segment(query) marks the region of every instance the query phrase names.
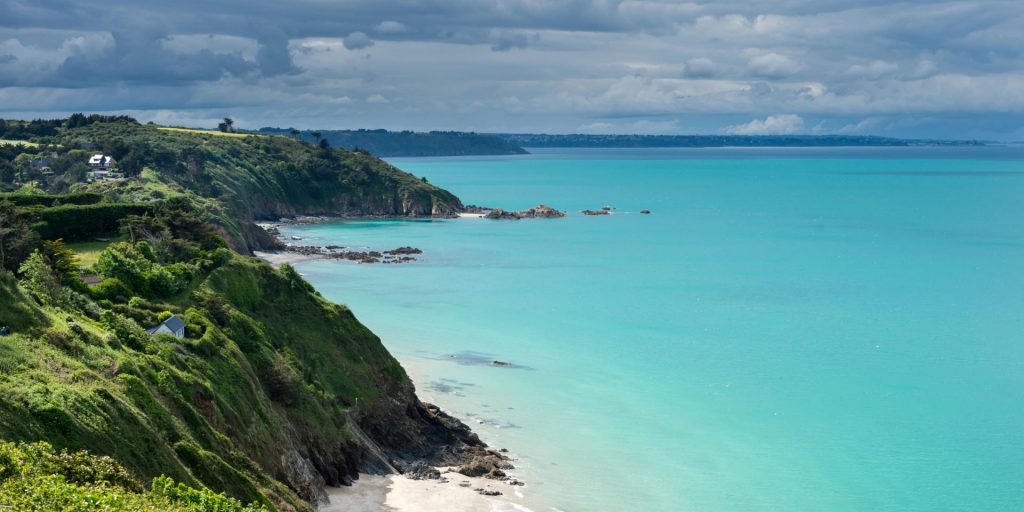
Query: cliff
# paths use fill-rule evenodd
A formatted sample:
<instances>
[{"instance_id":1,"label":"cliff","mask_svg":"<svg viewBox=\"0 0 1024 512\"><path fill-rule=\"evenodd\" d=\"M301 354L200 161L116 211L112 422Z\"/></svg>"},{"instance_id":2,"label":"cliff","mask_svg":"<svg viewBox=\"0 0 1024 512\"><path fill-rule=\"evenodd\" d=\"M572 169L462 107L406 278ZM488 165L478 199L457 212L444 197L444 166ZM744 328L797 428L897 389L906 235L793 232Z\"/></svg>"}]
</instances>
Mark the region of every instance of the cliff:
<instances>
[{"instance_id":1,"label":"cliff","mask_svg":"<svg viewBox=\"0 0 1024 512\"><path fill-rule=\"evenodd\" d=\"M182 291L130 287L106 266L106 281L94 287L72 286L55 295L38 294L31 276L19 285L10 273L0 273L0 311L14 334L0 339L0 439L29 442L45 441L57 447L109 456L145 487L161 474L196 488L209 488L245 503L254 502L274 510L308 510L324 499L324 486L350 483L360 470L370 472L402 471L412 463L455 464L482 450L482 443L464 425L420 401L401 366L347 308L325 301L289 266L277 271L261 261L219 250L197 259L148 267L154 274L179 263L195 271L195 278L181 283ZM187 322L185 338L146 335L141 328L158 323L169 311ZM141 257L123 243L108 249L131 259ZM146 266L141 259L124 268Z\"/></svg>"},{"instance_id":2,"label":"cliff","mask_svg":"<svg viewBox=\"0 0 1024 512\"><path fill-rule=\"evenodd\" d=\"M170 128L119 120L63 129L55 136L37 140L59 144L63 148L85 147L91 151L100 150L116 159L121 170L134 179L72 186L101 192L116 200L136 203L154 201L179 195L187 195L212 223L219 226L233 248L245 254L273 242L252 223L256 220L301 215L355 216L450 216L461 210L462 204L453 194L402 171L382 160L366 153L319 146L282 136L241 134Z\"/></svg>"},{"instance_id":3,"label":"cliff","mask_svg":"<svg viewBox=\"0 0 1024 512\"><path fill-rule=\"evenodd\" d=\"M417 399L412 382L379 340L345 307L325 300L289 266L276 269L243 253L270 238L252 220L299 214L362 215L450 215L463 207L456 197L368 155L315 146L285 137L220 134L140 125L129 119L96 118L92 123L43 124L47 131L16 151L51 154L53 175L39 181L46 188L80 193L41 196L37 189L0 198L0 321L12 334L0 338L0 507L15 510L77 509L85 499L113 510L309 511L323 501L325 485L347 484L361 472L402 472L431 465L464 463L481 457L495 457L465 425ZM97 152L114 154L129 179L86 183L81 157ZM181 337L145 332L173 315L186 325ZM60 239L83 240L95 253L84 266ZM86 285L81 273L97 276ZM21 153L10 160L27 161Z\"/></svg>"}]
</instances>

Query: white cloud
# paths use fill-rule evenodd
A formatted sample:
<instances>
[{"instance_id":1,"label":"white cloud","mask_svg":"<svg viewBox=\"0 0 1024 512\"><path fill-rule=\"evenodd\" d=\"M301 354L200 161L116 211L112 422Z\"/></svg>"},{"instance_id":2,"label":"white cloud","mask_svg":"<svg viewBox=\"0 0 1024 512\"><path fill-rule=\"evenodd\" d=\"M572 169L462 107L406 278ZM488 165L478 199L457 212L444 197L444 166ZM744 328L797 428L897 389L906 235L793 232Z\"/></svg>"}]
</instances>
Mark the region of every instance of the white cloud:
<instances>
[{"instance_id":1,"label":"white cloud","mask_svg":"<svg viewBox=\"0 0 1024 512\"><path fill-rule=\"evenodd\" d=\"M790 134L796 133L804 128L804 119L798 115L792 114L779 115L769 116L763 119L755 119L745 124L731 126L726 128L727 133L738 135L767 135Z\"/></svg>"},{"instance_id":2,"label":"white cloud","mask_svg":"<svg viewBox=\"0 0 1024 512\"><path fill-rule=\"evenodd\" d=\"M395 34L405 32L408 28L403 24L396 21L387 20L380 23L375 27L375 30L380 33L389 34Z\"/></svg>"},{"instance_id":3,"label":"white cloud","mask_svg":"<svg viewBox=\"0 0 1024 512\"><path fill-rule=\"evenodd\" d=\"M711 59L704 57L698 57L687 60L684 65L683 75L687 77L696 78L706 78L715 76L718 71L718 67Z\"/></svg>"},{"instance_id":4,"label":"white cloud","mask_svg":"<svg viewBox=\"0 0 1024 512\"><path fill-rule=\"evenodd\" d=\"M378 93L370 95L366 98L366 102L372 104L385 104L391 102L387 98L382 95Z\"/></svg>"},{"instance_id":5,"label":"white cloud","mask_svg":"<svg viewBox=\"0 0 1024 512\"><path fill-rule=\"evenodd\" d=\"M357 31L350 34L342 40L345 48L351 50L358 50L374 46L374 41L363 32Z\"/></svg>"},{"instance_id":6,"label":"white cloud","mask_svg":"<svg viewBox=\"0 0 1024 512\"><path fill-rule=\"evenodd\" d=\"M861 77L871 79L877 79L892 75L899 71L899 67L896 63L879 60L875 60L865 64L855 64L849 68L849 74L857 77Z\"/></svg>"},{"instance_id":7,"label":"white cloud","mask_svg":"<svg viewBox=\"0 0 1024 512\"><path fill-rule=\"evenodd\" d=\"M768 53L754 56L749 60L748 65L750 72L755 76L772 79L778 79L787 77L795 74L799 72L803 69L803 65L789 57L780 53L770 52Z\"/></svg>"}]
</instances>

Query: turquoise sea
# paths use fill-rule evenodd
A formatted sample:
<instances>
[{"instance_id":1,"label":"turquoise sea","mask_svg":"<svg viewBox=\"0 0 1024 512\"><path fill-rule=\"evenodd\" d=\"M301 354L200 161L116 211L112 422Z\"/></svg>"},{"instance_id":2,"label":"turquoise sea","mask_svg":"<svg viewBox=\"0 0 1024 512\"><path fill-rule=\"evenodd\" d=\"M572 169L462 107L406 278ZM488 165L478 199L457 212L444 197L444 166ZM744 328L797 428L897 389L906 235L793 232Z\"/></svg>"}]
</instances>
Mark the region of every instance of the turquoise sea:
<instances>
[{"instance_id":1,"label":"turquoise sea","mask_svg":"<svg viewBox=\"0 0 1024 512\"><path fill-rule=\"evenodd\" d=\"M459 195L465 202L517 210L543 203L571 212L567 218L550 220L382 220L290 227L284 231L310 243L386 249L409 245L425 250L418 263L402 265L361 265L337 261L314 261L296 265L327 298L349 305L405 365L422 395L472 424L486 441L513 452L529 506L536 511L929 511L1024 511L1024 148L901 148L613 150L536 150L526 157L394 159L393 163ZM578 210L615 206L609 217L583 217ZM492 360L512 362L511 368L490 366Z\"/></svg>"}]
</instances>

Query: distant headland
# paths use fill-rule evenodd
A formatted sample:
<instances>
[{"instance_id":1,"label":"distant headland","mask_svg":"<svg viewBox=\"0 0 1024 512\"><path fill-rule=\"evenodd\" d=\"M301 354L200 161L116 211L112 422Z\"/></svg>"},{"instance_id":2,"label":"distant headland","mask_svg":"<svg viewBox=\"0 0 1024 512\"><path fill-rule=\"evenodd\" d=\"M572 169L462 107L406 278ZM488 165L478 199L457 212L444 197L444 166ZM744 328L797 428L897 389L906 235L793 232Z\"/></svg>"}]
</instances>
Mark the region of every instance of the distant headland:
<instances>
[{"instance_id":1,"label":"distant headland","mask_svg":"<svg viewBox=\"0 0 1024 512\"><path fill-rule=\"evenodd\" d=\"M906 139L876 136L844 135L702 135L580 134L486 133L451 131L393 131L380 129L336 130L305 130L264 127L257 132L265 134L287 135L314 143L323 138L333 146L353 150L362 150L381 157L419 157L517 155L528 154L528 148L706 148L729 147L896 147L919 146L980 146L986 143L974 140Z\"/></svg>"}]
</instances>

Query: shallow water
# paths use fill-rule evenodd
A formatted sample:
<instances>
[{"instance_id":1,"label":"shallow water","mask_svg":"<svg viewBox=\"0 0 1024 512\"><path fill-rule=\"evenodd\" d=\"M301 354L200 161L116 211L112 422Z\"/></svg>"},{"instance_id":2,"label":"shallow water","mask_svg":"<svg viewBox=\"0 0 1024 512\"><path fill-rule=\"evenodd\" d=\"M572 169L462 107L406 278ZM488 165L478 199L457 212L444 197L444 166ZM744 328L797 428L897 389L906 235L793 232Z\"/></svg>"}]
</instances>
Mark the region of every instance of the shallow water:
<instances>
[{"instance_id":1,"label":"shallow water","mask_svg":"<svg viewBox=\"0 0 1024 512\"><path fill-rule=\"evenodd\" d=\"M527 497L535 510L596 511L651 510L722 511L901 511L1024 510L1024 251L1024 151L1018 148L842 148L832 149L543 150L521 157L392 160L397 165L450 190L469 203L519 209L543 203L572 212L566 219L505 221L475 219L364 221L288 228L284 232L308 238L298 243L388 249L408 244L425 250L418 263L402 265L361 265L337 261L313 261L296 265L328 298L348 304L406 366L422 394L472 423L485 439L516 454ZM609 217L585 217L574 212L607 204L617 208ZM515 363L513 367L492 367L493 359Z\"/></svg>"}]
</instances>

